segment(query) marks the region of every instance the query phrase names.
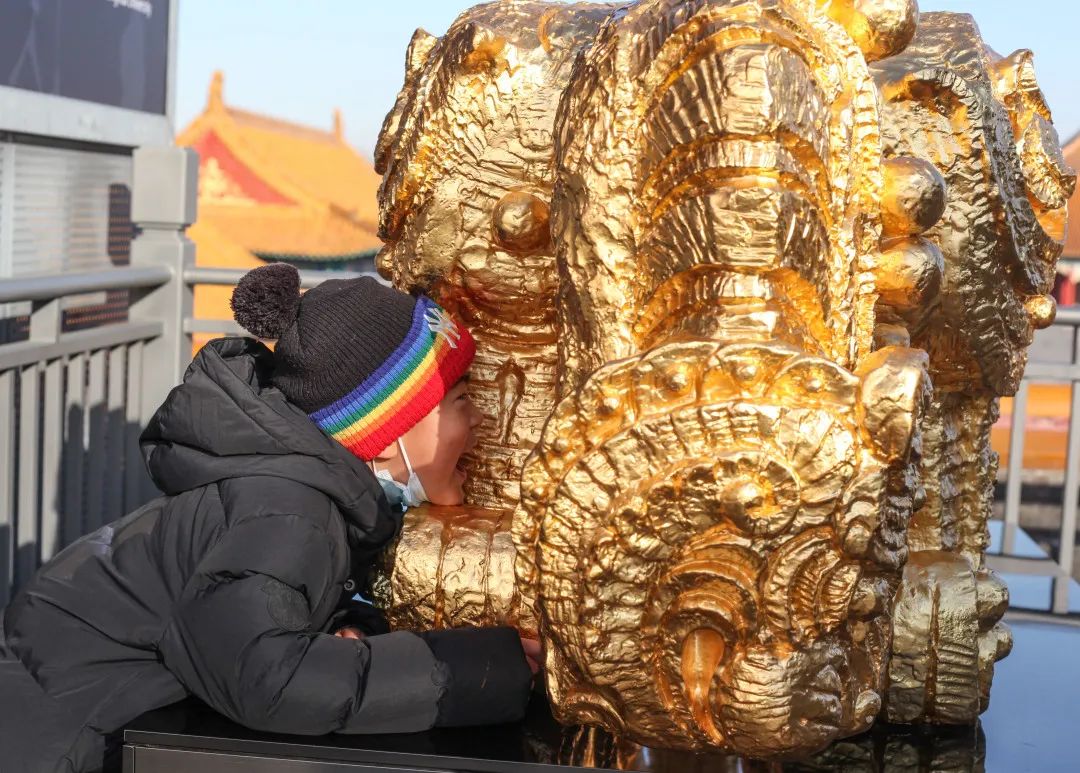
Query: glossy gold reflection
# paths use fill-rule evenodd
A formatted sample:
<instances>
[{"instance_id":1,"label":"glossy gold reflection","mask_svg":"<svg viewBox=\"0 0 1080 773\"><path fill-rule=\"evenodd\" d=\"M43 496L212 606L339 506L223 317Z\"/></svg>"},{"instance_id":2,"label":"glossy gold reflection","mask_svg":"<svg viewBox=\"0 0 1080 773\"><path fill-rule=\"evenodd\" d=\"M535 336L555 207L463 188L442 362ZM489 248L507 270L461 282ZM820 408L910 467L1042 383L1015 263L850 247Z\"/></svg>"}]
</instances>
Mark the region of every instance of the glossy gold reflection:
<instances>
[{"instance_id":1,"label":"glossy gold reflection","mask_svg":"<svg viewBox=\"0 0 1080 773\"><path fill-rule=\"evenodd\" d=\"M999 397L1017 389L1033 330L1053 321L1050 285L1064 232L1064 205L1076 179L1066 167L1027 51L1004 59L986 48L969 16L918 13L914 0L642 0L628 5L501 2L469 9L441 39L418 31L407 54L405 83L380 137L382 271L401 287L425 289L471 327L479 343L471 390L487 418L469 468L466 507L413 509L378 581L378 595L398 625L429 626L510 622L543 638L553 711L565 723L600 725L629 743L764 756L810 752L867 728L882 711L895 721L967 723L985 708L994 661L1008 653L1009 633L999 622L1008 594L983 564L995 462L988 440Z\"/></svg>"}]
</instances>

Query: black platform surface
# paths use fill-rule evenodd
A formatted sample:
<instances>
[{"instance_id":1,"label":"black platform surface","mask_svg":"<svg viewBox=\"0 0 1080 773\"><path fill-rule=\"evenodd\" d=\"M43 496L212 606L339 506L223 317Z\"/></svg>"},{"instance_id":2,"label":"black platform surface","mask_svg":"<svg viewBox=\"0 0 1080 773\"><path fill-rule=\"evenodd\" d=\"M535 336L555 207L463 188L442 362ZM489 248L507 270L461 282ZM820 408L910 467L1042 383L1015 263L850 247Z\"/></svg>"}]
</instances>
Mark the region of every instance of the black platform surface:
<instances>
[{"instance_id":1,"label":"black platform surface","mask_svg":"<svg viewBox=\"0 0 1080 773\"><path fill-rule=\"evenodd\" d=\"M746 771L841 771L909 773L936 771L990 771L994 773L1080 771L1080 627L1012 621L1016 644L1012 656L998 665L991 708L976 728L925 729L879 725L867 734L840 742L809 760L768 763L720 755L692 755L621 744L596 731L559 727L538 695L522 724L393 736L336 736L315 738L261 734L236 726L193 700L144 715L124 731L126 773L217 773L334 773L350 771L530 771L534 773L597 769L701 773Z\"/></svg>"}]
</instances>

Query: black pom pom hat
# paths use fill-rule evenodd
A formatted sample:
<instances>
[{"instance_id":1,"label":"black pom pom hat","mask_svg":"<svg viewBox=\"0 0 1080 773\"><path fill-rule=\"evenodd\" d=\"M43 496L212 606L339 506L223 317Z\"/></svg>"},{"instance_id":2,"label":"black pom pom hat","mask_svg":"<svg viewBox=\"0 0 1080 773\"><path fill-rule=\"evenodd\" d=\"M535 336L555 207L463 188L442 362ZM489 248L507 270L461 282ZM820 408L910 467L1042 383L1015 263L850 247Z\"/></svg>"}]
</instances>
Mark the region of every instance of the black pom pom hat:
<instances>
[{"instance_id":1,"label":"black pom pom hat","mask_svg":"<svg viewBox=\"0 0 1080 773\"><path fill-rule=\"evenodd\" d=\"M247 272L234 291L231 304L236 321L258 338L276 339L274 385L328 434L368 462L427 415L467 371L475 355L475 342L469 332L426 295L414 297L367 277L329 280L301 295L299 273L289 264L270 264Z\"/></svg>"}]
</instances>

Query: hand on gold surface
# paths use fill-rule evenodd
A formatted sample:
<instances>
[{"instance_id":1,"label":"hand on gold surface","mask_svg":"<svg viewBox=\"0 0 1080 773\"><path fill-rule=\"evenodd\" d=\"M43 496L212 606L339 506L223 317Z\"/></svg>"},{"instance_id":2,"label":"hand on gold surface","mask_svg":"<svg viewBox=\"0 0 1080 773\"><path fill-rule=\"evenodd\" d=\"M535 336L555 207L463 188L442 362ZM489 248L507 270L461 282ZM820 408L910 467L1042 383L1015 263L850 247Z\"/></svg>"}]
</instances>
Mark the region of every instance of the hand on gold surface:
<instances>
[{"instance_id":1,"label":"hand on gold surface","mask_svg":"<svg viewBox=\"0 0 1080 773\"><path fill-rule=\"evenodd\" d=\"M529 668L534 677L539 673L542 668L541 645L539 641L522 637L521 642Z\"/></svg>"},{"instance_id":2,"label":"hand on gold surface","mask_svg":"<svg viewBox=\"0 0 1080 773\"><path fill-rule=\"evenodd\" d=\"M349 626L340 629L334 633L335 636L348 639L359 640L364 638L364 634L356 627Z\"/></svg>"}]
</instances>

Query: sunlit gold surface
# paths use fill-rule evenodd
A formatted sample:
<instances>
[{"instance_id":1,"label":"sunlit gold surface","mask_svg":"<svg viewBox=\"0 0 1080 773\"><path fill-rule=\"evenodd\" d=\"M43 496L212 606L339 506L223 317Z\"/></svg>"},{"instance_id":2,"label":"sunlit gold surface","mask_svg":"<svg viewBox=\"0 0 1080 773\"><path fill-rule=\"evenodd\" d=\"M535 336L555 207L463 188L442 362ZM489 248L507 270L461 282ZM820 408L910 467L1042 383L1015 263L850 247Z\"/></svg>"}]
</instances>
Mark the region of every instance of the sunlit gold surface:
<instances>
[{"instance_id":1,"label":"sunlit gold surface","mask_svg":"<svg viewBox=\"0 0 1080 773\"><path fill-rule=\"evenodd\" d=\"M463 14L440 40L418 31L408 53L405 85L385 123L376 152L376 169L385 175L381 191L381 230L388 244L377 260L381 271L402 287L428 289L472 330L479 346L470 384L473 398L489 419L479 430L478 453L470 460L467 499L473 506L512 510L518 504L520 470L553 406L556 378L556 304L559 282L547 213L555 180L552 160L555 115L576 54L594 40L598 27L612 9L605 5L565 6L537 1L482 5Z\"/></svg>"},{"instance_id":2,"label":"sunlit gold surface","mask_svg":"<svg viewBox=\"0 0 1080 773\"><path fill-rule=\"evenodd\" d=\"M1004 59L985 46L972 19L961 14L923 13L916 36L903 53L872 66L882 99L885 153L917 155L940 169L946 184L944 213L924 235L940 247L945 263L938 300L911 327L912 345L928 351L935 394L923 424L925 505L915 513L907 536L912 555L899 591L894 616L894 645L885 715L892 721L972 722L986 706L994 662L1012 646L1008 629L998 622L1007 603L976 604L977 590L1000 587L984 564L997 461L989 440L1000 396L1013 394L1018 386L1034 331L1053 321L1052 281L1064 234L1065 203L1076 179L1065 165L1027 50Z\"/></svg>"},{"instance_id":3,"label":"sunlit gold surface","mask_svg":"<svg viewBox=\"0 0 1080 773\"><path fill-rule=\"evenodd\" d=\"M905 559L903 528L911 508L911 441L925 383L921 353L899 348L875 352L865 373L855 374L786 346L691 341L665 344L642 356L604 366L579 393L560 404L523 479L527 512L515 522L520 578L541 600L540 611L547 648L548 684L559 717L590 717L655 745L726 746L754 754L815 749L842 731L865 729L878 711L888 623L884 614L891 579ZM603 394L624 394L614 410L605 410Z\"/></svg>"},{"instance_id":4,"label":"sunlit gold surface","mask_svg":"<svg viewBox=\"0 0 1080 773\"><path fill-rule=\"evenodd\" d=\"M1008 604L1008 594L1003 583L987 570L973 573L969 562L955 552L915 551L910 556L893 610L894 627L888 696L888 716L891 721L911 722L923 719L945 723L968 722L987 707L993 664L1011 650L1011 633L1000 620Z\"/></svg>"},{"instance_id":5,"label":"sunlit gold surface","mask_svg":"<svg viewBox=\"0 0 1080 773\"><path fill-rule=\"evenodd\" d=\"M928 161L910 156L899 156L888 159L884 164L884 194L882 200L882 222L883 236L896 237L921 234L933 227L940 220L946 205L946 182L936 167Z\"/></svg>"},{"instance_id":6,"label":"sunlit gold surface","mask_svg":"<svg viewBox=\"0 0 1080 773\"><path fill-rule=\"evenodd\" d=\"M832 18L843 26L862 50L868 61L875 61L898 53L906 47L915 32L919 15L916 0L818 0L817 4Z\"/></svg>"},{"instance_id":7,"label":"sunlit gold surface","mask_svg":"<svg viewBox=\"0 0 1080 773\"><path fill-rule=\"evenodd\" d=\"M632 742L685 749L723 749L758 756L808 752L867 728L887 703L890 717L906 721L969 722L985 705L993 661L1008 650L1003 588L982 565L995 461L988 442L998 397L1017 386L1033 330L1053 319L1048 294L1072 183L1025 54L1004 61L985 48L968 16L917 13L913 0L642 0L624 7L504 1L467 10L441 39L418 32L408 52L406 83L380 137L382 271L401 287L427 289L470 326L479 342L471 390L488 419L471 460L464 509L413 509L377 591L397 625L430 626L509 621L543 638L552 708L562 722L598 724ZM941 697L949 679L963 680L953 701Z\"/></svg>"},{"instance_id":8,"label":"sunlit gold surface","mask_svg":"<svg viewBox=\"0 0 1080 773\"><path fill-rule=\"evenodd\" d=\"M536 626L531 621L531 611L520 604L513 574L515 551L510 532L510 512L428 506L408 510L402 535L392 552L388 553L373 588L374 600L399 627L437 628L473 625L510 624L526 629Z\"/></svg>"}]
</instances>

